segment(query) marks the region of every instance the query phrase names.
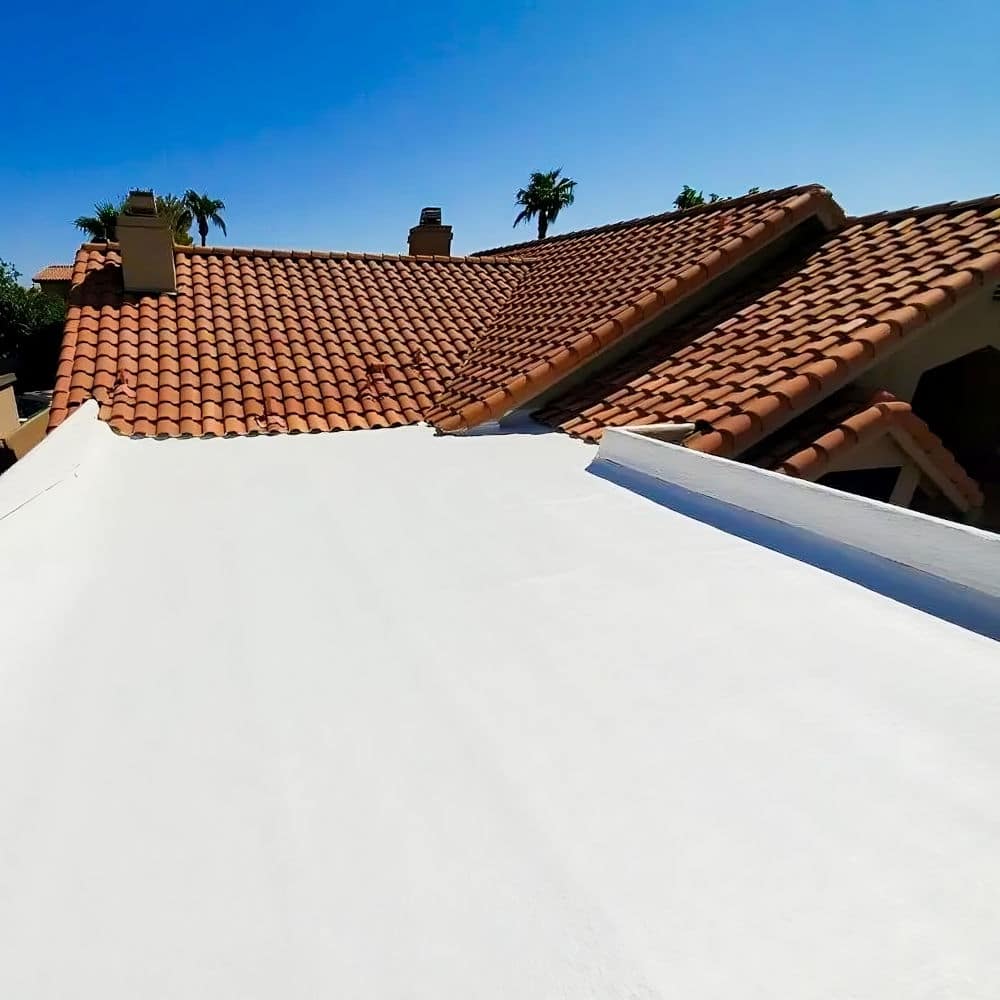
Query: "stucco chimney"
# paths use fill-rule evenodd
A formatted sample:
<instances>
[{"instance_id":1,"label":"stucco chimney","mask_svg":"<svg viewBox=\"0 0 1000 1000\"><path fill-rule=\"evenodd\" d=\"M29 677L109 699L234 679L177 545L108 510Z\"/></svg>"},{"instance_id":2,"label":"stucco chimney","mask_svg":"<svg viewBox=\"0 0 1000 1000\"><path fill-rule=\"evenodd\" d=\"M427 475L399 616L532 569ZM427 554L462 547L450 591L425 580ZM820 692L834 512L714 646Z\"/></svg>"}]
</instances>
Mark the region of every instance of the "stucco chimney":
<instances>
[{"instance_id":1,"label":"stucco chimney","mask_svg":"<svg viewBox=\"0 0 1000 1000\"><path fill-rule=\"evenodd\" d=\"M173 237L167 223L157 217L155 199L152 191L135 190L130 193L116 225L121 257L125 292L172 293L176 291Z\"/></svg>"},{"instance_id":2,"label":"stucco chimney","mask_svg":"<svg viewBox=\"0 0 1000 1000\"><path fill-rule=\"evenodd\" d=\"M452 236L452 226L441 225L441 208L427 207L421 210L419 224L409 230L409 255L427 255L450 256Z\"/></svg>"}]
</instances>

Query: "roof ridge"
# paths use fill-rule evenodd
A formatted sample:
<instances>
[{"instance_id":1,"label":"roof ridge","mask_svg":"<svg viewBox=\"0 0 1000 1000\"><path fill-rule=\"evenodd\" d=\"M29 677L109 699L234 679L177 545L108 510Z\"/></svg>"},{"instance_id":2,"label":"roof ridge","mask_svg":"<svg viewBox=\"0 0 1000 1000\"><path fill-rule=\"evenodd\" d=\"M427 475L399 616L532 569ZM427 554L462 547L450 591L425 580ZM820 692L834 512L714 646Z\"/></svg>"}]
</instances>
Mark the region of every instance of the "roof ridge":
<instances>
[{"instance_id":1,"label":"roof ridge","mask_svg":"<svg viewBox=\"0 0 1000 1000\"><path fill-rule=\"evenodd\" d=\"M535 240L500 246L473 253L472 257L483 257L499 254L517 257L509 251L545 246L571 239L661 221L675 217L697 215L728 208L777 199L785 199L793 195L810 192L823 193L832 196L832 192L819 182L803 185L796 185L738 196L685 209L678 209L610 223L551 236L543 240Z\"/></svg>"},{"instance_id":2,"label":"roof ridge","mask_svg":"<svg viewBox=\"0 0 1000 1000\"><path fill-rule=\"evenodd\" d=\"M848 216L845 223L845 227L861 223L896 220L909 217L924 217L929 215L958 212L980 207L993 203L1000 209L1000 193L959 201L945 202L924 206L914 206L898 209L871 213L859 216Z\"/></svg>"},{"instance_id":3,"label":"roof ridge","mask_svg":"<svg viewBox=\"0 0 1000 1000\"><path fill-rule=\"evenodd\" d=\"M530 263L521 256L485 255L412 255L371 252L312 250L209 246L188 246L174 245L174 252L197 256L255 257L265 259L292 259L390 261L434 263L513 264L524 266ZM80 249L101 251L120 250L120 244L116 242L83 243Z\"/></svg>"}]
</instances>

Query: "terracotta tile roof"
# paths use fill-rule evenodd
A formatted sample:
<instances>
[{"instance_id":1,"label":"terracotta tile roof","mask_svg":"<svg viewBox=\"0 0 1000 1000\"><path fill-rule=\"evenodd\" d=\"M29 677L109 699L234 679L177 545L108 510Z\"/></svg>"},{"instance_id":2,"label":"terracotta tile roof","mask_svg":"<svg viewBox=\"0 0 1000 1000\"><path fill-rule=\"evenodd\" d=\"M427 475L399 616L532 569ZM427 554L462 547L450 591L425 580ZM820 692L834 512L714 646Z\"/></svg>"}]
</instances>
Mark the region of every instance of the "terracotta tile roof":
<instances>
[{"instance_id":1,"label":"terracotta tile roof","mask_svg":"<svg viewBox=\"0 0 1000 1000\"><path fill-rule=\"evenodd\" d=\"M50 426L92 395L102 403L102 416L123 434L196 435L365 428L429 420L445 431L472 426L525 404L651 318L662 318L671 307L765 245L795 228L796 249L712 298L712 305L541 407L540 418L574 434L594 438L608 425L701 419L714 428L692 439L691 446L722 453L738 453L851 378L883 351L1000 270L1000 198L845 220L827 191L815 186L786 189L511 247L503 253L459 259L177 247L177 296L123 296L117 246L85 245L78 253ZM816 217L823 225L799 226Z\"/></svg>"},{"instance_id":2,"label":"terracotta tile roof","mask_svg":"<svg viewBox=\"0 0 1000 1000\"><path fill-rule=\"evenodd\" d=\"M54 281L71 281L73 273L73 265L53 264L44 268L34 275L33 282Z\"/></svg>"},{"instance_id":3,"label":"terracotta tile roof","mask_svg":"<svg viewBox=\"0 0 1000 1000\"><path fill-rule=\"evenodd\" d=\"M698 314L667 331L621 361L585 380L536 413L539 420L575 435L596 440L606 426L704 420L714 429L688 439L690 447L721 454L736 454L851 379L881 355L963 297L1000 277L1000 197L852 219L841 231L822 239L809 251L798 251L766 268Z\"/></svg>"},{"instance_id":4,"label":"terracotta tile roof","mask_svg":"<svg viewBox=\"0 0 1000 1000\"><path fill-rule=\"evenodd\" d=\"M762 193L699 208L620 223L497 251L525 256L532 262L528 275L477 344L475 351L448 384L429 417L443 431L459 430L497 417L541 393L585 361L810 216L820 215L830 222L842 221L843 215L825 188L810 186Z\"/></svg>"},{"instance_id":5,"label":"terracotta tile roof","mask_svg":"<svg viewBox=\"0 0 1000 1000\"><path fill-rule=\"evenodd\" d=\"M492 258L413 258L373 255L176 247L177 295L122 295L118 247L86 244L78 253L49 427L58 425L70 411L92 396L102 404L102 417L121 433L132 435L213 435L284 431L325 431L406 424L424 420L432 403L526 270L523 262Z\"/></svg>"},{"instance_id":6,"label":"terracotta tile roof","mask_svg":"<svg viewBox=\"0 0 1000 1000\"><path fill-rule=\"evenodd\" d=\"M836 394L789 424L743 457L753 464L811 481L822 477L835 459L841 460L853 450L871 443L884 435L890 435L927 475L957 501L961 510L983 506L984 496L977 482L970 477L938 437L907 403L882 390L863 401L849 389Z\"/></svg>"}]
</instances>

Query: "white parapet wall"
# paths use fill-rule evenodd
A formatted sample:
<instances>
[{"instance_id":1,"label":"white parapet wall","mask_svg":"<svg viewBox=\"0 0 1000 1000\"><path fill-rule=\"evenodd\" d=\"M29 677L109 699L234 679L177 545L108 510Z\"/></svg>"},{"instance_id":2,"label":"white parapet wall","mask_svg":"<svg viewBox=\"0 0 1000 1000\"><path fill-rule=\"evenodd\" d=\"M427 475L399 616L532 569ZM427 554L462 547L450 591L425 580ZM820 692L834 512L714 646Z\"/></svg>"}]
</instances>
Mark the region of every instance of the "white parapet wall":
<instances>
[{"instance_id":1,"label":"white parapet wall","mask_svg":"<svg viewBox=\"0 0 1000 1000\"><path fill-rule=\"evenodd\" d=\"M452 1000L839 998L996 1000L1000 988L1000 673L995 642L786 554L792 530L782 526L774 549L669 508L682 490L594 459L596 448L556 432L437 435L430 427L210 439L132 440L114 433L88 402L0 478L0 1000L307 1000L362 997ZM685 462L725 470L718 493L754 470L680 454ZM774 520L737 509L732 524ZM725 506L691 493L687 504Z\"/></svg>"},{"instance_id":2,"label":"white parapet wall","mask_svg":"<svg viewBox=\"0 0 1000 1000\"><path fill-rule=\"evenodd\" d=\"M609 429L603 435L596 462L596 472L605 462L688 492L811 534L835 544L846 546L1000 601L1000 535L854 495L759 468L671 444L635 430Z\"/></svg>"}]
</instances>

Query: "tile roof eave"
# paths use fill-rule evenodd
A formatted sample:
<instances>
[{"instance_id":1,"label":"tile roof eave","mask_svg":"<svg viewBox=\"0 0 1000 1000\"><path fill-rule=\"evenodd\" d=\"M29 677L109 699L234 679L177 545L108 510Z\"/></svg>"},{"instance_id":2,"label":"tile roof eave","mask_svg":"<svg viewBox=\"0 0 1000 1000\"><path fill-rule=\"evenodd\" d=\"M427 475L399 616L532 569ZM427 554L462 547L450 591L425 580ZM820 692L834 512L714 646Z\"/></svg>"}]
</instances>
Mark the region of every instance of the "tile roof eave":
<instances>
[{"instance_id":1,"label":"tile roof eave","mask_svg":"<svg viewBox=\"0 0 1000 1000\"><path fill-rule=\"evenodd\" d=\"M850 345L851 350L839 353L835 363L836 373L825 378L814 372L797 373L770 387L767 396L746 406L740 412L714 423L713 430L694 435L685 446L708 453L732 457L754 445L807 408L823 400L902 347L903 341L915 331L941 320L952 307L983 288L987 283L1000 275L1000 252L992 251L962 265L958 273L960 280L951 281L946 287L936 286L927 293L924 301L903 305L892 315L882 315L879 322L859 340Z\"/></svg>"},{"instance_id":2,"label":"tile roof eave","mask_svg":"<svg viewBox=\"0 0 1000 1000\"><path fill-rule=\"evenodd\" d=\"M890 393L881 391L854 413L838 422L814 441L782 460L775 468L786 475L813 481L824 475L834 458L842 459L858 447L868 444L884 435L889 435L914 462L942 491L960 511L983 506L984 496L978 483L969 475L939 438L906 402L897 399Z\"/></svg>"}]
</instances>

